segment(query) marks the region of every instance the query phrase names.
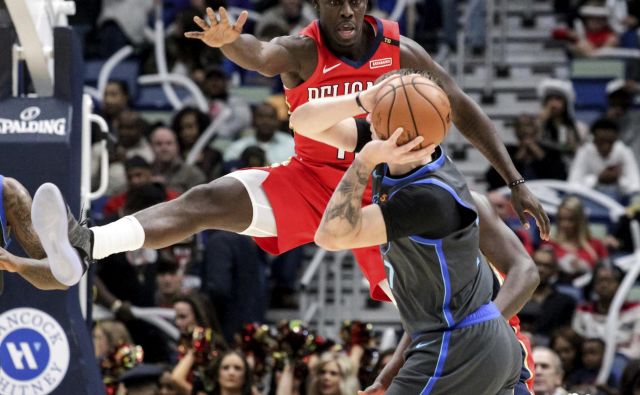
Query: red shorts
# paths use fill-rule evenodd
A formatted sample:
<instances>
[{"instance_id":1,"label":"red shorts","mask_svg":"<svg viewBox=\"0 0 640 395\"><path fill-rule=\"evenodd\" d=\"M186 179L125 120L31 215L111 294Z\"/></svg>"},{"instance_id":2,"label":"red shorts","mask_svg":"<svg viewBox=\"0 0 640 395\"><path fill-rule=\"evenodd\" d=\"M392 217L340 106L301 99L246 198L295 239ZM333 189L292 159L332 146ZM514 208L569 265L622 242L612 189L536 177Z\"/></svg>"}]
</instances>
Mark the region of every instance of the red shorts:
<instances>
[{"instance_id":1,"label":"red shorts","mask_svg":"<svg viewBox=\"0 0 640 395\"><path fill-rule=\"evenodd\" d=\"M513 326L517 339L523 350L523 364L522 366L519 384L524 384L525 388L520 389L517 385L515 395L526 394L534 394L533 385L535 376L534 363L531 346L529 338L520 331L519 325L517 326Z\"/></svg>"},{"instance_id":2,"label":"red shorts","mask_svg":"<svg viewBox=\"0 0 640 395\"><path fill-rule=\"evenodd\" d=\"M347 168L339 168L317 163L304 161L294 156L288 163L267 168L260 168L270 173L261 186L268 198L274 214L278 237L254 238L258 245L264 250L272 254L279 254L308 243L312 242L329 200ZM375 246L352 250L361 269L370 284L370 293L372 298L384 301L390 300L378 284L386 279L386 275L379 247ZM370 184L363 197L363 204L367 205L371 203L371 189Z\"/></svg>"}]
</instances>

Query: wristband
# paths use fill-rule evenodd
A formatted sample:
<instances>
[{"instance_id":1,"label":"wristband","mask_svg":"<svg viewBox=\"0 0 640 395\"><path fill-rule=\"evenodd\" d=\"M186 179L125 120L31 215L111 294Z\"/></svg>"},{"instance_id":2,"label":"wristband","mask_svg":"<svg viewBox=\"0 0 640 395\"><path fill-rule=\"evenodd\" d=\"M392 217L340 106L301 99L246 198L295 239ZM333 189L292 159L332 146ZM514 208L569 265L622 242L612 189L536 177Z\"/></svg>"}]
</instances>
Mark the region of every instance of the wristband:
<instances>
[{"instance_id":1,"label":"wristband","mask_svg":"<svg viewBox=\"0 0 640 395\"><path fill-rule=\"evenodd\" d=\"M356 103L364 112L368 114L370 113L369 111L365 109L360 100L360 93L362 92L358 92L355 98Z\"/></svg>"},{"instance_id":2,"label":"wristband","mask_svg":"<svg viewBox=\"0 0 640 395\"><path fill-rule=\"evenodd\" d=\"M521 178L522 179L518 179L508 184L509 188L513 188L518 185L525 183L525 179Z\"/></svg>"}]
</instances>

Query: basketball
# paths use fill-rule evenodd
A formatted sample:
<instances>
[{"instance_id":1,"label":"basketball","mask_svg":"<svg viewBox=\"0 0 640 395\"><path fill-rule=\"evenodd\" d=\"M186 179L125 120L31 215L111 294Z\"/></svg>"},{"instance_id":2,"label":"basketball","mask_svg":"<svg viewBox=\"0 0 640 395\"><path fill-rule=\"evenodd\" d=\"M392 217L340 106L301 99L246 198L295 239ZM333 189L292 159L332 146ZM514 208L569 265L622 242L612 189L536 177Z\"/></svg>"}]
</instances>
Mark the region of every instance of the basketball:
<instances>
[{"instance_id":1,"label":"basketball","mask_svg":"<svg viewBox=\"0 0 640 395\"><path fill-rule=\"evenodd\" d=\"M372 124L379 138L386 140L397 128L401 127L405 130L398 140L397 145L403 145L418 136L423 136L424 140L418 148L422 148L432 144L438 144L443 141L451 125L451 111L449 99L445 92L434 82L428 78L413 74L392 80L382 87L376 96L376 103L371 114Z\"/></svg>"}]
</instances>

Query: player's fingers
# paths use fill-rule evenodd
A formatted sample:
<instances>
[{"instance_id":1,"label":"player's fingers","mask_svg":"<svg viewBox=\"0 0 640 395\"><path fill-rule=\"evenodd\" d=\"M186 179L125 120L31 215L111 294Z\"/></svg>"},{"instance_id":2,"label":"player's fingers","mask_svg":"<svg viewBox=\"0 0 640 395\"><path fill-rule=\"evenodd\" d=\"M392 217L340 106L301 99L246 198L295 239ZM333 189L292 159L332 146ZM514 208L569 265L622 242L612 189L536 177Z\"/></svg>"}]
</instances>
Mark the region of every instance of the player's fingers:
<instances>
[{"instance_id":1,"label":"player's fingers","mask_svg":"<svg viewBox=\"0 0 640 395\"><path fill-rule=\"evenodd\" d=\"M437 145L435 144L430 144L424 148L428 150L430 154L433 154L435 151L437 147Z\"/></svg>"},{"instance_id":2,"label":"player's fingers","mask_svg":"<svg viewBox=\"0 0 640 395\"><path fill-rule=\"evenodd\" d=\"M530 226L526 217L525 210L521 207L514 207L515 210L517 215L519 218L521 224L525 229L529 229Z\"/></svg>"},{"instance_id":3,"label":"player's fingers","mask_svg":"<svg viewBox=\"0 0 640 395\"><path fill-rule=\"evenodd\" d=\"M204 32L197 32L193 31L191 32L185 32L184 35L185 37L195 39L202 39L204 36Z\"/></svg>"},{"instance_id":4,"label":"player's fingers","mask_svg":"<svg viewBox=\"0 0 640 395\"><path fill-rule=\"evenodd\" d=\"M409 152L413 150L413 149L421 144L424 140L423 136L417 136L417 137L405 144L400 147L401 151L405 152Z\"/></svg>"},{"instance_id":5,"label":"player's fingers","mask_svg":"<svg viewBox=\"0 0 640 395\"><path fill-rule=\"evenodd\" d=\"M198 16L194 16L193 20L199 27L205 31L209 29L210 27L203 19Z\"/></svg>"},{"instance_id":6,"label":"player's fingers","mask_svg":"<svg viewBox=\"0 0 640 395\"><path fill-rule=\"evenodd\" d=\"M536 223L539 229L540 235L543 240L548 240L549 236L550 228L550 222L548 217L546 213L540 204L537 205L537 210L533 211L532 214L536 221Z\"/></svg>"},{"instance_id":7,"label":"player's fingers","mask_svg":"<svg viewBox=\"0 0 640 395\"><path fill-rule=\"evenodd\" d=\"M211 7L207 7L206 12L209 19L209 22L211 26L213 26L217 24L218 22L217 18L215 14L215 13Z\"/></svg>"},{"instance_id":8,"label":"player's fingers","mask_svg":"<svg viewBox=\"0 0 640 395\"><path fill-rule=\"evenodd\" d=\"M394 144L396 144L397 141L404 131L405 130L401 127L399 128L397 128L387 141L389 141Z\"/></svg>"},{"instance_id":9,"label":"player's fingers","mask_svg":"<svg viewBox=\"0 0 640 395\"><path fill-rule=\"evenodd\" d=\"M236 31L240 33L242 31L243 27L246 22L248 18L248 11L244 10L246 11L242 11L237 20L233 28Z\"/></svg>"},{"instance_id":10,"label":"player's fingers","mask_svg":"<svg viewBox=\"0 0 640 395\"><path fill-rule=\"evenodd\" d=\"M220 7L219 10L220 19L220 23L225 25L229 25L229 18L226 10L224 7Z\"/></svg>"}]
</instances>

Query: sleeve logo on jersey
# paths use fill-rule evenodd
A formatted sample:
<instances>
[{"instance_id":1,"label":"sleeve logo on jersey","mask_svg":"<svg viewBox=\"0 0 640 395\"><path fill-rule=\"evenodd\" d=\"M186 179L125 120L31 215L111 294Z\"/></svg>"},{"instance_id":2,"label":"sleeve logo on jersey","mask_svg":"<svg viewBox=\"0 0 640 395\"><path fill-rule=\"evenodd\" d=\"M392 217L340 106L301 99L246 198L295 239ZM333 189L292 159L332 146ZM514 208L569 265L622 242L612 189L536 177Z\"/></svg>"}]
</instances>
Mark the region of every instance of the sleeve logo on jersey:
<instances>
[{"instance_id":1,"label":"sleeve logo on jersey","mask_svg":"<svg viewBox=\"0 0 640 395\"><path fill-rule=\"evenodd\" d=\"M393 62L392 58L384 58L382 59L371 60L370 63L370 69L374 69L387 67L392 66Z\"/></svg>"}]
</instances>

